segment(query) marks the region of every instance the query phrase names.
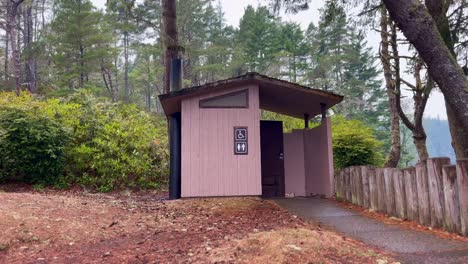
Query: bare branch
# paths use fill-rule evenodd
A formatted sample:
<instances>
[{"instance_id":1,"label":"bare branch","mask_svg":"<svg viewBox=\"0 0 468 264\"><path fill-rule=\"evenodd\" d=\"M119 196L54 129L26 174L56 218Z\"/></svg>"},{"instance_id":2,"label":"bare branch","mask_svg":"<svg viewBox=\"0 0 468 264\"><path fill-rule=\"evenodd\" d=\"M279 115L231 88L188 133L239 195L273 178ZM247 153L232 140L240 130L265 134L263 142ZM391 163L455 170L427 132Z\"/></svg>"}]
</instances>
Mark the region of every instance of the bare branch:
<instances>
[{"instance_id":1,"label":"bare branch","mask_svg":"<svg viewBox=\"0 0 468 264\"><path fill-rule=\"evenodd\" d=\"M407 86L412 90L414 91L418 90L416 86L412 84L405 80L406 79L401 78L402 83L403 83Z\"/></svg>"}]
</instances>

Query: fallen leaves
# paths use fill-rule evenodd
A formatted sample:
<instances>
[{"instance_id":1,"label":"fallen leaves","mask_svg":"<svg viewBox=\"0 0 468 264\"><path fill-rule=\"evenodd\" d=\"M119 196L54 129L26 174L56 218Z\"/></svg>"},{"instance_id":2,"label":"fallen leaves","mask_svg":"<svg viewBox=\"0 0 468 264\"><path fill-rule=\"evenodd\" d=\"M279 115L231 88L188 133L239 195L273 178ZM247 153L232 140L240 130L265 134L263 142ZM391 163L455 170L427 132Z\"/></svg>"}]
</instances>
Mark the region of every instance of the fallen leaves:
<instances>
[{"instance_id":1,"label":"fallen leaves","mask_svg":"<svg viewBox=\"0 0 468 264\"><path fill-rule=\"evenodd\" d=\"M334 244L327 244L326 237L333 233L308 224L296 216L290 214L272 202L253 197L239 198L215 198L185 199L173 201L165 200L161 194L153 192L98 194L91 194L80 192L62 192L45 190L44 192L0 192L0 228L3 232L0 238L0 263L31 262L41 259L41 262L98 263L104 261L112 263L121 263L130 262L143 263L155 261L162 263L171 263L175 260L182 262L213 262L217 260L242 259L248 260L254 255L262 254L264 259L272 259L276 256L273 250L279 249L282 259L289 261L311 253L309 259L315 256L319 259L342 261L374 259L370 256L362 257L352 252L366 252L367 248L350 239L345 241L337 234ZM329 249L338 245L345 245L338 247L344 252ZM313 233L314 242L305 238ZM312 249L320 251L321 254L310 252Z\"/></svg>"}]
</instances>

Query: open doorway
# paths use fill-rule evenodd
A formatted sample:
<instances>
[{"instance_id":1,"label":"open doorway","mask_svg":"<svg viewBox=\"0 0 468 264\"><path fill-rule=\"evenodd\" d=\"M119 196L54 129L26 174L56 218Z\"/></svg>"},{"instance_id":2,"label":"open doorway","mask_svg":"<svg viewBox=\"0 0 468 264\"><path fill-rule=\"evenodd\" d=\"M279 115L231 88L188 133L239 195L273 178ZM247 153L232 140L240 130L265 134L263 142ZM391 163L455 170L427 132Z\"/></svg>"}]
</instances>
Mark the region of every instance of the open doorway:
<instances>
[{"instance_id":1,"label":"open doorway","mask_svg":"<svg viewBox=\"0 0 468 264\"><path fill-rule=\"evenodd\" d=\"M261 165L262 197L284 197L285 193L285 180L284 161L283 138L283 126L281 121L269 121L261 120L260 123L261 159Z\"/></svg>"}]
</instances>

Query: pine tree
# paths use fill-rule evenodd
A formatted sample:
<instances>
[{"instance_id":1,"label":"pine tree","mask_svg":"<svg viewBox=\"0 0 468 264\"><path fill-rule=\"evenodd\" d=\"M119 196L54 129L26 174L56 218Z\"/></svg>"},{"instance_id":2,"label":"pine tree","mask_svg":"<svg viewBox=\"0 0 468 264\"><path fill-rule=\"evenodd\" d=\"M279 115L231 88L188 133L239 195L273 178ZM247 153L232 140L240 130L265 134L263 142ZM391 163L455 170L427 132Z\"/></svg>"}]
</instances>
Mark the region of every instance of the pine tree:
<instances>
[{"instance_id":1,"label":"pine tree","mask_svg":"<svg viewBox=\"0 0 468 264\"><path fill-rule=\"evenodd\" d=\"M129 74L129 51L131 44L133 34L137 31L137 27L131 13L134 3L134 1L126 0L108 0L106 4L107 8L107 14L109 14L113 27L121 37L120 37L123 53L124 89L124 98L126 102L129 102L130 92L130 87L128 74Z\"/></svg>"},{"instance_id":2,"label":"pine tree","mask_svg":"<svg viewBox=\"0 0 468 264\"><path fill-rule=\"evenodd\" d=\"M299 24L295 23L285 23L280 26L280 42L283 50L283 54L287 60L287 79L292 82L298 82L299 77L303 76L306 66L306 62L307 46L305 42L304 34Z\"/></svg>"},{"instance_id":3,"label":"pine tree","mask_svg":"<svg viewBox=\"0 0 468 264\"><path fill-rule=\"evenodd\" d=\"M163 50L160 43L154 45L142 43L135 47L136 55L129 77L135 89L135 94L142 98L144 103L145 108L149 111L155 110L160 112L161 110L156 102L156 96L163 93L163 86L164 66L160 63L163 59Z\"/></svg>"},{"instance_id":4,"label":"pine tree","mask_svg":"<svg viewBox=\"0 0 468 264\"><path fill-rule=\"evenodd\" d=\"M350 45L348 35L349 30L347 23L346 15L344 9L333 1L327 1L324 8L320 10L321 15L317 30L312 38L313 40L312 45L313 49L312 52L315 53L316 65L313 76L316 78L315 83L325 90L333 90L337 91L344 81L343 68L345 57L345 51L348 47Z\"/></svg>"},{"instance_id":5,"label":"pine tree","mask_svg":"<svg viewBox=\"0 0 468 264\"><path fill-rule=\"evenodd\" d=\"M247 68L247 71L256 71L262 73L268 73L268 69L274 61L275 54L281 50L279 47L279 29L277 20L271 12L265 7L260 6L255 10L252 6L248 6L245 10L243 17L241 19L237 39L237 44L243 48L242 56Z\"/></svg>"},{"instance_id":6,"label":"pine tree","mask_svg":"<svg viewBox=\"0 0 468 264\"><path fill-rule=\"evenodd\" d=\"M83 88L90 80L94 74L100 73L101 66L103 59L111 57L115 51L112 47L112 36L111 31L102 13L96 11L90 0L59 0L56 2L55 19L51 24L52 34L49 39L52 45L53 60L57 71L57 82L61 85Z\"/></svg>"},{"instance_id":7,"label":"pine tree","mask_svg":"<svg viewBox=\"0 0 468 264\"><path fill-rule=\"evenodd\" d=\"M342 103L334 107L333 111L347 118L362 120L365 124L373 126L379 139L386 142L389 136L387 111L388 107L388 102L377 65L377 56L367 44L364 35L356 28L352 27L342 6L338 5L333 1L327 1L325 7L321 11L321 18L317 27L311 23L306 33L306 37L309 43L310 54L308 59L309 73L305 81L314 87L332 91L341 94L345 97ZM388 150L388 144L385 144L384 149Z\"/></svg>"}]
</instances>

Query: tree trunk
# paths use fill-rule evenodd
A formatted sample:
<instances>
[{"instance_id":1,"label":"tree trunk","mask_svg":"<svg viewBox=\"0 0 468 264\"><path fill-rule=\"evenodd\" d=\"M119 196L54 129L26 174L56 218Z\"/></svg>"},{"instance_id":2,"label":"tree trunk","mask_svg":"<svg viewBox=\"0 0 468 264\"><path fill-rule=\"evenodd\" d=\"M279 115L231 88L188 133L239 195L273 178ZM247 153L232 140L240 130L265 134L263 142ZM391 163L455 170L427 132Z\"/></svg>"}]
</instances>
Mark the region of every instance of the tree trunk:
<instances>
[{"instance_id":1,"label":"tree trunk","mask_svg":"<svg viewBox=\"0 0 468 264\"><path fill-rule=\"evenodd\" d=\"M18 96L20 93L20 88L21 82L20 84L21 69L20 62L19 45L17 37L18 37L17 30L18 27L17 20L18 9L20 5L24 0L19 0L15 1L11 1L11 7L10 5L9 15L7 19L7 34L10 38L10 44L12 49L13 69L14 76L15 82L15 91Z\"/></svg>"},{"instance_id":2,"label":"tree trunk","mask_svg":"<svg viewBox=\"0 0 468 264\"><path fill-rule=\"evenodd\" d=\"M390 62L388 23L388 19L387 12L385 8L381 8L381 21L380 25L381 31L381 43L380 58L382 62L383 67L386 86L386 90L389 101L390 123L390 133L391 147L384 165L386 167L397 167L401 156L400 120L397 110L396 102L395 85L396 83L393 77Z\"/></svg>"},{"instance_id":3,"label":"tree trunk","mask_svg":"<svg viewBox=\"0 0 468 264\"><path fill-rule=\"evenodd\" d=\"M423 133L414 133L413 131L413 141L415 145L418 154L419 160L419 161L423 161L429 158L429 156L426 143L426 139L427 137L424 131L421 132Z\"/></svg>"},{"instance_id":4,"label":"tree trunk","mask_svg":"<svg viewBox=\"0 0 468 264\"><path fill-rule=\"evenodd\" d=\"M439 0L425 0L425 4L430 14L434 20L439 32L452 55L456 57L455 49L454 48L455 44L451 32L449 22L447 15L447 13L450 3L445 1ZM468 131L461 129L462 125L458 119L457 119L454 111L450 105L447 100L445 100L447 116L449 123L449 127L452 139L452 146L455 152L457 158L464 158L468 154L464 153L467 149L468 143Z\"/></svg>"},{"instance_id":5,"label":"tree trunk","mask_svg":"<svg viewBox=\"0 0 468 264\"><path fill-rule=\"evenodd\" d=\"M104 83L106 87L112 100L112 102L115 102L117 97L117 93L112 80L112 70L109 70L107 69L103 66L101 66L101 71Z\"/></svg>"},{"instance_id":6,"label":"tree trunk","mask_svg":"<svg viewBox=\"0 0 468 264\"><path fill-rule=\"evenodd\" d=\"M177 57L179 48L178 43L178 37L176 19L177 19L176 10L176 0L162 0L163 14L163 19L164 37L165 51L164 62L165 66L164 87L164 92L166 93L170 91L170 68L171 60Z\"/></svg>"},{"instance_id":7,"label":"tree trunk","mask_svg":"<svg viewBox=\"0 0 468 264\"><path fill-rule=\"evenodd\" d=\"M5 40L4 63L4 88L5 90L8 86L9 74L9 34L8 29L5 34ZM7 10L9 9L7 6ZM8 17L8 14L7 15Z\"/></svg>"},{"instance_id":8,"label":"tree trunk","mask_svg":"<svg viewBox=\"0 0 468 264\"><path fill-rule=\"evenodd\" d=\"M129 88L128 69L128 42L129 44L128 37L128 32L124 32L124 82L125 88L124 86L125 98L124 97L125 101L127 104L129 101L130 92Z\"/></svg>"},{"instance_id":9,"label":"tree trunk","mask_svg":"<svg viewBox=\"0 0 468 264\"><path fill-rule=\"evenodd\" d=\"M384 3L391 16L406 37L415 48L428 67L428 72L437 84L444 95L449 111L454 112L451 121L457 125L457 131L451 131L454 148L458 151L456 154L458 159L468 157L468 83L462 70L445 43L434 20L425 7L417 0L383 0Z\"/></svg>"},{"instance_id":10,"label":"tree trunk","mask_svg":"<svg viewBox=\"0 0 468 264\"><path fill-rule=\"evenodd\" d=\"M26 57L24 61L25 82L28 86L28 90L32 93L36 93L36 80L35 57L32 53L33 33L33 26L32 7L32 3L26 7L24 11L24 19L23 21L24 25L23 32L23 36L24 48L26 52Z\"/></svg>"},{"instance_id":11,"label":"tree trunk","mask_svg":"<svg viewBox=\"0 0 468 264\"><path fill-rule=\"evenodd\" d=\"M85 80L85 76L84 67L85 67L84 60L84 48L80 43L79 51L80 49L80 74L79 83L79 87L82 88L84 87Z\"/></svg>"}]
</instances>

